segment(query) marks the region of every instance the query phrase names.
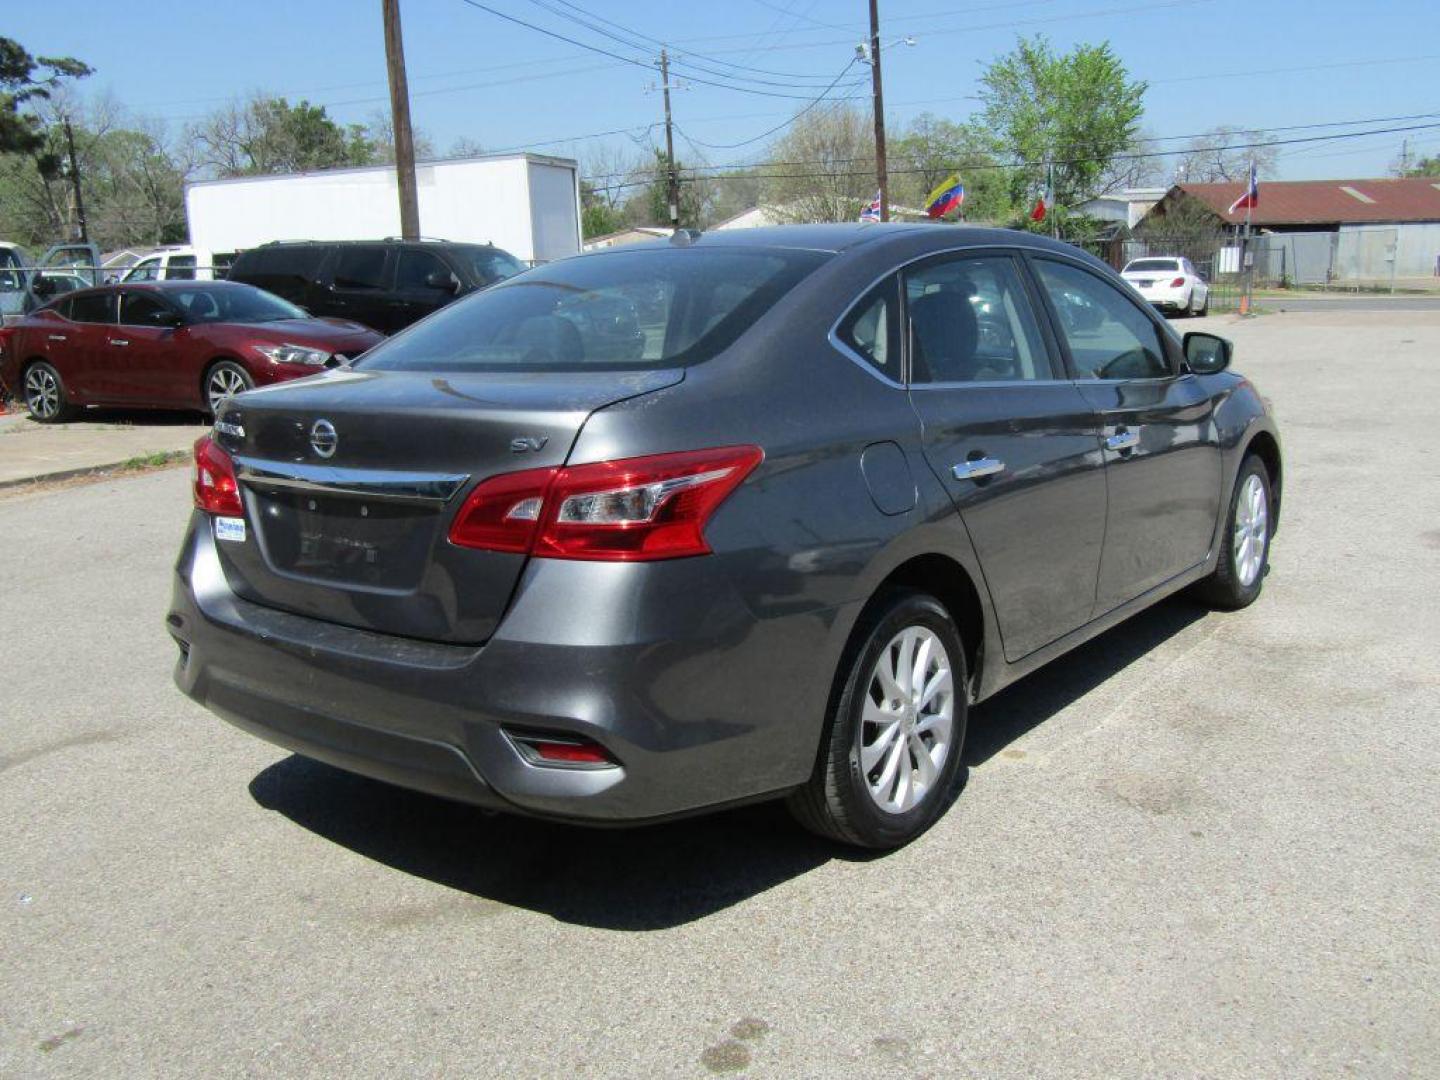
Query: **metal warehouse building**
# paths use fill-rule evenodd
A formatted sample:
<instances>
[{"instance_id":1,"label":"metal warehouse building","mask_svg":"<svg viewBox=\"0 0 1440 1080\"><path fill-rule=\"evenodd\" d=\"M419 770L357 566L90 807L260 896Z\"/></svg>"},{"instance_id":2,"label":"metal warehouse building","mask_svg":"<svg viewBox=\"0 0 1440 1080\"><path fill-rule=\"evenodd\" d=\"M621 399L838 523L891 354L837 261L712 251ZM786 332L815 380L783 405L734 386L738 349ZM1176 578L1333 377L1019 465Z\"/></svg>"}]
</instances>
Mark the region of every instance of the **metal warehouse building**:
<instances>
[{"instance_id":1,"label":"metal warehouse building","mask_svg":"<svg viewBox=\"0 0 1440 1080\"><path fill-rule=\"evenodd\" d=\"M1300 284L1387 282L1423 278L1430 282L1440 271L1440 178L1374 179L1261 182L1259 205L1252 214L1252 229L1263 239L1257 246L1257 267L1265 277ZM1227 210L1244 191L1244 182L1225 183L1186 183L1173 186L1143 220L1146 226L1163 231L1167 217L1213 216L1217 230L1238 233L1244 223L1244 210L1231 215Z\"/></svg>"}]
</instances>

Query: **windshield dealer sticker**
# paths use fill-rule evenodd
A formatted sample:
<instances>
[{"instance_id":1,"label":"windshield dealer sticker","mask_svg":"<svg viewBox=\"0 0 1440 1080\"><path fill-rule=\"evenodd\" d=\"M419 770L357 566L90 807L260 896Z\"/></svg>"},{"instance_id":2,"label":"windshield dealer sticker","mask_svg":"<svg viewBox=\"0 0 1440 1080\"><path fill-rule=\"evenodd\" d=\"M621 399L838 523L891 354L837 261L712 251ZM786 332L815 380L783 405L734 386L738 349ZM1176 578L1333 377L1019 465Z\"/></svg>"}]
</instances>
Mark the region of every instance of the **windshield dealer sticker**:
<instances>
[{"instance_id":1,"label":"windshield dealer sticker","mask_svg":"<svg viewBox=\"0 0 1440 1080\"><path fill-rule=\"evenodd\" d=\"M243 518L227 517L216 517L215 522L215 535L218 540L240 542L244 542L246 538L246 524Z\"/></svg>"}]
</instances>

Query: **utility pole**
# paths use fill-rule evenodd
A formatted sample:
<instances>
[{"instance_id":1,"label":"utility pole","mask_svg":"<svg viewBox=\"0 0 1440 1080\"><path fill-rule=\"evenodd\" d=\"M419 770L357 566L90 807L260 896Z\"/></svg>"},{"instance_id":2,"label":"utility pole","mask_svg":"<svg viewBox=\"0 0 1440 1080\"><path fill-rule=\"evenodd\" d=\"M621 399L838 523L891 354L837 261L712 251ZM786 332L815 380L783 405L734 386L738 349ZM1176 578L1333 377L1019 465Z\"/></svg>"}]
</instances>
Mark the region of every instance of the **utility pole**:
<instances>
[{"instance_id":1,"label":"utility pole","mask_svg":"<svg viewBox=\"0 0 1440 1080\"><path fill-rule=\"evenodd\" d=\"M877 181L880 201L880 221L889 221L888 190L888 180L881 63L881 48L878 9L878 0L869 0L870 30L870 61L872 69L873 107Z\"/></svg>"},{"instance_id":2,"label":"utility pole","mask_svg":"<svg viewBox=\"0 0 1440 1080\"><path fill-rule=\"evenodd\" d=\"M62 122L67 144L70 177L75 205L79 239L83 243L89 242L87 221L83 201L80 175L71 124L67 116Z\"/></svg>"},{"instance_id":3,"label":"utility pole","mask_svg":"<svg viewBox=\"0 0 1440 1080\"><path fill-rule=\"evenodd\" d=\"M671 230L679 230L679 186L675 163L668 60L668 51L662 47L660 62L665 124L667 175L667 193Z\"/></svg>"},{"instance_id":4,"label":"utility pole","mask_svg":"<svg viewBox=\"0 0 1440 1080\"><path fill-rule=\"evenodd\" d=\"M404 240L418 240L420 232L416 180L414 147L398 0L382 0L387 69L392 109L392 125L400 207L401 235Z\"/></svg>"}]
</instances>

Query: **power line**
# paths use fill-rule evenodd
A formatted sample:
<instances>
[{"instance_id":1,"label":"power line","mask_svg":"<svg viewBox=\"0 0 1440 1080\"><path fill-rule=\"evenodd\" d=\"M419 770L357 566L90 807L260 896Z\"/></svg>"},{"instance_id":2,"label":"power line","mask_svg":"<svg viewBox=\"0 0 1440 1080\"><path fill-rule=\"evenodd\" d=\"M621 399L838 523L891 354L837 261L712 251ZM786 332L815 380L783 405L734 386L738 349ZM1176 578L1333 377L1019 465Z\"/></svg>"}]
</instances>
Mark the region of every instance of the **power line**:
<instances>
[{"instance_id":1,"label":"power line","mask_svg":"<svg viewBox=\"0 0 1440 1080\"><path fill-rule=\"evenodd\" d=\"M772 135L797 121L821 103L859 59L853 57L823 92L783 122L749 139L729 144L716 144L694 139L687 133L677 127L685 139L693 145L714 149L733 149L752 144ZM852 100L844 97L841 101Z\"/></svg>"}]
</instances>

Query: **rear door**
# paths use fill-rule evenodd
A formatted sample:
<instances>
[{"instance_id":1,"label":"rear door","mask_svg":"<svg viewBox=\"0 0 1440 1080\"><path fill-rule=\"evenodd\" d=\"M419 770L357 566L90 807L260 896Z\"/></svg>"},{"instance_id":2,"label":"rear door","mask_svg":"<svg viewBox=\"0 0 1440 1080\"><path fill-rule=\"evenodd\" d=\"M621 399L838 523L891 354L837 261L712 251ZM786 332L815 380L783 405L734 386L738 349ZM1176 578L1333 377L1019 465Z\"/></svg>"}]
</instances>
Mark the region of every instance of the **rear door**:
<instances>
[{"instance_id":1,"label":"rear door","mask_svg":"<svg viewBox=\"0 0 1440 1080\"><path fill-rule=\"evenodd\" d=\"M1097 594L1097 615L1112 609L1200 563L1207 555L1216 527L1220 499L1221 461L1211 399L1196 377L1180 370L1179 355L1161 318L1098 272L1082 264L1050 256L1036 257L1032 261L1081 393L1099 415L1105 444L1108 520Z\"/></svg>"},{"instance_id":2,"label":"rear door","mask_svg":"<svg viewBox=\"0 0 1440 1080\"><path fill-rule=\"evenodd\" d=\"M387 245L347 244L337 247L322 271L320 288L316 291L310 307L313 315L349 319L386 332L386 326L398 326L393 310L389 308L395 270L394 249Z\"/></svg>"},{"instance_id":3,"label":"rear door","mask_svg":"<svg viewBox=\"0 0 1440 1080\"><path fill-rule=\"evenodd\" d=\"M165 321L176 313L157 293L139 289L121 289L118 325L110 331L108 352L118 372L123 369L132 397L150 403L193 407L198 401L200 372L187 372L181 338L187 332Z\"/></svg>"},{"instance_id":4,"label":"rear door","mask_svg":"<svg viewBox=\"0 0 1440 1080\"><path fill-rule=\"evenodd\" d=\"M123 376L117 377L109 353L108 335L115 322L116 294L112 289L77 293L66 303L70 323L62 329L46 330L51 345L50 356L66 385L76 397L91 401L124 399Z\"/></svg>"},{"instance_id":5,"label":"rear door","mask_svg":"<svg viewBox=\"0 0 1440 1080\"><path fill-rule=\"evenodd\" d=\"M1021 264L1009 254L943 256L914 265L904 275L911 399L922 424L925 455L953 500L974 545L997 617L1006 659L1013 662L1084 624L1092 614L1105 525L1105 484L1096 413L1066 375L1035 304Z\"/></svg>"}]
</instances>

